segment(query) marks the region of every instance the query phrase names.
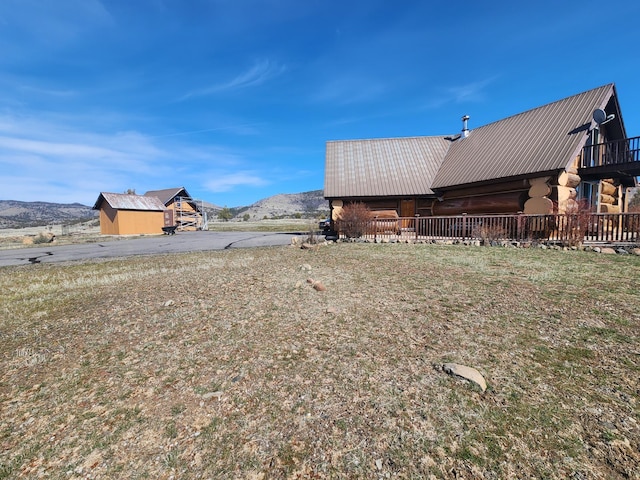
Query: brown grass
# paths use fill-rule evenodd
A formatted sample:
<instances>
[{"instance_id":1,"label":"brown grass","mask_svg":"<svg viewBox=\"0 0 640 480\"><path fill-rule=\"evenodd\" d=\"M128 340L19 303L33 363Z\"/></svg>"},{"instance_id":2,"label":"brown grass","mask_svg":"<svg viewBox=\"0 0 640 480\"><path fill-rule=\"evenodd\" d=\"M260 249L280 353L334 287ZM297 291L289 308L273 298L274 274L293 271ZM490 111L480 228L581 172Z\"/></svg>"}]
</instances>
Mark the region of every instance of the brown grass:
<instances>
[{"instance_id":1,"label":"brown grass","mask_svg":"<svg viewBox=\"0 0 640 480\"><path fill-rule=\"evenodd\" d=\"M594 253L428 245L341 244L309 250L286 248L237 250L66 265L45 264L3 268L0 275L0 478L572 478L579 479L640 478L640 299L637 293L640 263L639 257L598 255ZM443 373L438 366L447 361L476 367L487 378L488 392ZM305 280L311 277L327 287L318 292Z\"/></svg>"}]
</instances>

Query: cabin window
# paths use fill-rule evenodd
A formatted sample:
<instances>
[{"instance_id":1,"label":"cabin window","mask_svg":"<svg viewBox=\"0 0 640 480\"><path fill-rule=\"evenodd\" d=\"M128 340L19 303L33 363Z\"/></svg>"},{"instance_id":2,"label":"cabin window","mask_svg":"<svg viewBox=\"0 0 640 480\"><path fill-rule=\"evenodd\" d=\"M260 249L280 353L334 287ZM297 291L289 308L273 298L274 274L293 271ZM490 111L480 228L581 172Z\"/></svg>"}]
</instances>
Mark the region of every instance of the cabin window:
<instances>
[{"instance_id":1,"label":"cabin window","mask_svg":"<svg viewBox=\"0 0 640 480\"><path fill-rule=\"evenodd\" d=\"M577 191L577 197L578 201L583 202L589 206L591 211L598 211L599 207L598 182L594 182L582 181L576 189Z\"/></svg>"}]
</instances>

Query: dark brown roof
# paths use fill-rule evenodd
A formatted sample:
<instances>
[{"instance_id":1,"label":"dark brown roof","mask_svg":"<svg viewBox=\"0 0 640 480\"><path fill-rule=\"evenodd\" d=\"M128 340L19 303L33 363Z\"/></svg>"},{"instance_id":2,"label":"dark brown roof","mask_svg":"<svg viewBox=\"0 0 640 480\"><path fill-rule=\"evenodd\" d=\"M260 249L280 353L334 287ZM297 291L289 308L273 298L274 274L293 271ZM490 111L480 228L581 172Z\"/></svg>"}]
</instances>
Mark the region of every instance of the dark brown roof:
<instances>
[{"instance_id":1,"label":"dark brown roof","mask_svg":"<svg viewBox=\"0 0 640 480\"><path fill-rule=\"evenodd\" d=\"M449 146L450 142L443 137L417 137L363 140L327 141L326 152L324 195L327 198L350 197L420 195L431 194L431 183Z\"/></svg>"},{"instance_id":2,"label":"dark brown roof","mask_svg":"<svg viewBox=\"0 0 640 480\"><path fill-rule=\"evenodd\" d=\"M614 93L613 83L576 95L572 96L472 130L467 138L462 138L452 143L432 184L434 189L545 172L558 171L569 167L580 151L586 140L589 128L592 124L592 114L595 108L604 108Z\"/></svg>"},{"instance_id":3,"label":"dark brown roof","mask_svg":"<svg viewBox=\"0 0 640 480\"><path fill-rule=\"evenodd\" d=\"M102 202L106 201L111 207L117 210L131 210L154 211L165 211L165 206L158 197L138 195L101 192L93 207L96 210L100 209Z\"/></svg>"},{"instance_id":4,"label":"dark brown roof","mask_svg":"<svg viewBox=\"0 0 640 480\"><path fill-rule=\"evenodd\" d=\"M143 195L157 197L167 206L174 198L178 196L185 197L190 197L188 193L184 187L178 187L174 188L148 191Z\"/></svg>"}]
</instances>

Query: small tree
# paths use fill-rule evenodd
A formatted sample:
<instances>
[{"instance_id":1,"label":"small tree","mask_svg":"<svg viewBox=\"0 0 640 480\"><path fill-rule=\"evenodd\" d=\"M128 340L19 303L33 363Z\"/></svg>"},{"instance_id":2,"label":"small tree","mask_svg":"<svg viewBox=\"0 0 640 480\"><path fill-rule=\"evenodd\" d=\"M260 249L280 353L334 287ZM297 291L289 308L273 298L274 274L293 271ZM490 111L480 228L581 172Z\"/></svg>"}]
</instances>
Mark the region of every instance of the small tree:
<instances>
[{"instance_id":1,"label":"small tree","mask_svg":"<svg viewBox=\"0 0 640 480\"><path fill-rule=\"evenodd\" d=\"M124 193L126 194L135 195L136 193L135 189L127 189Z\"/></svg>"},{"instance_id":2,"label":"small tree","mask_svg":"<svg viewBox=\"0 0 640 480\"><path fill-rule=\"evenodd\" d=\"M249 221L250 217L250 214L246 213L243 216L243 221L245 222Z\"/></svg>"},{"instance_id":3,"label":"small tree","mask_svg":"<svg viewBox=\"0 0 640 480\"><path fill-rule=\"evenodd\" d=\"M231 211L231 209L226 206L225 206L219 211L218 216L218 218L226 222L232 219L233 215Z\"/></svg>"},{"instance_id":4,"label":"small tree","mask_svg":"<svg viewBox=\"0 0 640 480\"><path fill-rule=\"evenodd\" d=\"M347 205L343 208L338 221L338 230L348 238L360 238L366 230L367 225L371 220L371 213L366 204L360 202L356 202Z\"/></svg>"}]
</instances>

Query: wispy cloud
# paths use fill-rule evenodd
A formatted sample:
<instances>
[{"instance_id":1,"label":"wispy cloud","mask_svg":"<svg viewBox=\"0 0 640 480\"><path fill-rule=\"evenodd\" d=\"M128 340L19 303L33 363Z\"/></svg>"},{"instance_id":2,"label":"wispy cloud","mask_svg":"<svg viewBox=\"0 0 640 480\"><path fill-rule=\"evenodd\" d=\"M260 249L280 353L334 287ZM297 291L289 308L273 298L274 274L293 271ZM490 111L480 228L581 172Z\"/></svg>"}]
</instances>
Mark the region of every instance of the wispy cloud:
<instances>
[{"instance_id":1,"label":"wispy cloud","mask_svg":"<svg viewBox=\"0 0 640 480\"><path fill-rule=\"evenodd\" d=\"M153 138L161 138L179 136L183 136L194 135L202 133L221 131L224 131L241 135L252 135L257 134L256 126L260 125L257 123L245 123L247 124L228 125L219 127L215 127L203 129L183 131L168 133L167 134L154 136Z\"/></svg>"},{"instance_id":2,"label":"wispy cloud","mask_svg":"<svg viewBox=\"0 0 640 480\"><path fill-rule=\"evenodd\" d=\"M215 84L204 88L193 90L182 96L179 100L186 100L190 98L210 95L226 91L235 90L259 86L280 75L286 71L286 67L283 65L276 64L268 60L263 60L254 63L252 67L228 81L223 83Z\"/></svg>"},{"instance_id":3,"label":"wispy cloud","mask_svg":"<svg viewBox=\"0 0 640 480\"><path fill-rule=\"evenodd\" d=\"M64 203L78 202L89 204L93 202L100 191L122 191L127 188L140 188L136 183L152 184L171 177L170 161L173 156L179 157L180 152L169 152L137 132L124 132L108 134L99 134L87 132L81 129L30 119L15 117L1 117L0 122L0 169L3 173L0 183L6 187L2 191L11 193L15 199L31 201L44 199ZM48 192L44 196L39 192Z\"/></svg>"},{"instance_id":4,"label":"wispy cloud","mask_svg":"<svg viewBox=\"0 0 640 480\"><path fill-rule=\"evenodd\" d=\"M329 103L345 105L365 102L382 98L386 91L386 87L379 81L371 78L354 75L352 76L344 76L327 82L311 96L313 103Z\"/></svg>"},{"instance_id":5,"label":"wispy cloud","mask_svg":"<svg viewBox=\"0 0 640 480\"><path fill-rule=\"evenodd\" d=\"M256 172L250 171L240 171L231 173L219 175L205 183L205 188L214 193L227 192L239 187L258 187L267 185L269 181L257 175Z\"/></svg>"},{"instance_id":6,"label":"wispy cloud","mask_svg":"<svg viewBox=\"0 0 640 480\"><path fill-rule=\"evenodd\" d=\"M446 96L451 99L456 103L469 102L469 101L474 102L485 100L485 92L487 87L496 80L495 76L486 79L465 84L450 87L446 89Z\"/></svg>"},{"instance_id":7,"label":"wispy cloud","mask_svg":"<svg viewBox=\"0 0 640 480\"><path fill-rule=\"evenodd\" d=\"M23 84L16 87L21 91L25 93L31 93L48 96L59 97L69 97L73 96L77 94L77 92L68 89L64 90L45 88L41 88L36 86Z\"/></svg>"},{"instance_id":8,"label":"wispy cloud","mask_svg":"<svg viewBox=\"0 0 640 480\"><path fill-rule=\"evenodd\" d=\"M456 85L440 89L436 89L432 97L422 103L422 109L435 109L451 103L480 102L485 101L487 97L487 87L494 83L498 76L495 76L485 79L463 84Z\"/></svg>"}]
</instances>

